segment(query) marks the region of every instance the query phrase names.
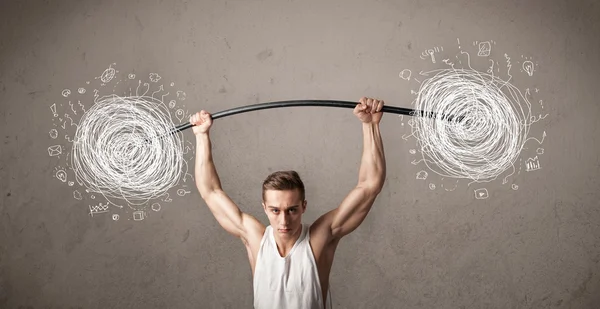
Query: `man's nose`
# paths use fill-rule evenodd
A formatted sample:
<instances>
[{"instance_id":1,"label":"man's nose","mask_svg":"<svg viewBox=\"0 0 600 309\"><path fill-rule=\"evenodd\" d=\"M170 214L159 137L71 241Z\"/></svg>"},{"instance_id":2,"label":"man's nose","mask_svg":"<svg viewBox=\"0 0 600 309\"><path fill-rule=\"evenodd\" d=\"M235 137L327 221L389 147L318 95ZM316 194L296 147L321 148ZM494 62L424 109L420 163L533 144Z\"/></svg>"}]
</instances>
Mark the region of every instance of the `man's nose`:
<instances>
[{"instance_id":1,"label":"man's nose","mask_svg":"<svg viewBox=\"0 0 600 309\"><path fill-rule=\"evenodd\" d=\"M290 222L290 218L289 214L285 214L285 212L281 217L281 221L282 225L285 225L289 223Z\"/></svg>"}]
</instances>

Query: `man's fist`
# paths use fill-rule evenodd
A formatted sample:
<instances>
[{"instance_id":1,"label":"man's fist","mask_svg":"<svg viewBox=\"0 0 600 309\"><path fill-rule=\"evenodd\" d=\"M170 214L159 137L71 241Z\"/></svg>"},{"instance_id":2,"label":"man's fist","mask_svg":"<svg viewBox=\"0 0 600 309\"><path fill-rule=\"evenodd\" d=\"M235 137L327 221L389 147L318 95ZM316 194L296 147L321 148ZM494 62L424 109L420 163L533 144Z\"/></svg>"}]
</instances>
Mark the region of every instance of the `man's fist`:
<instances>
[{"instance_id":1,"label":"man's fist","mask_svg":"<svg viewBox=\"0 0 600 309\"><path fill-rule=\"evenodd\" d=\"M381 119L383 114L382 110L384 105L384 101L370 98L362 97L357 105L354 109L354 114L364 123L371 123L378 124Z\"/></svg>"},{"instance_id":2,"label":"man's fist","mask_svg":"<svg viewBox=\"0 0 600 309\"><path fill-rule=\"evenodd\" d=\"M194 134L198 135L199 134L208 133L209 130L212 124L212 119L210 113L207 112L203 110L200 111L190 116L190 123L195 126L192 127Z\"/></svg>"}]
</instances>

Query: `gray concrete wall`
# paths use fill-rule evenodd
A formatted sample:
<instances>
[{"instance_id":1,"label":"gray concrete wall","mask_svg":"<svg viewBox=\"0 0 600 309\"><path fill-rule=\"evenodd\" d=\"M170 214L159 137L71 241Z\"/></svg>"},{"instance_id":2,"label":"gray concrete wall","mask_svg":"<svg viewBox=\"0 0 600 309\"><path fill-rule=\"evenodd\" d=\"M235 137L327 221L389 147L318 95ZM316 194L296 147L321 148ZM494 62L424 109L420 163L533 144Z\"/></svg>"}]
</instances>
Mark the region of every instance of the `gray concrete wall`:
<instances>
[{"instance_id":1,"label":"gray concrete wall","mask_svg":"<svg viewBox=\"0 0 600 309\"><path fill-rule=\"evenodd\" d=\"M387 160L387 182L364 223L340 243L330 276L334 308L600 308L599 114L597 73L600 68L600 6L593 1L264 1L1 1L0 6L0 133L0 308L250 308L253 302L251 272L243 244L220 227L187 177L164 195L141 206L109 205L106 212L91 213L90 207L108 202L102 195L85 192L86 187L76 181L69 153L76 129L63 114L68 114L77 125L84 113L78 102L88 110L94 105L94 88L99 95L122 94L140 81L156 91L163 84L165 105L175 99L177 106L169 111L178 125L176 108L187 114L203 109L214 112L255 103L300 99L357 100L363 95L383 98L389 106L412 108L421 83L431 77L418 72L449 67L443 60L459 62L460 51L469 52L475 69L484 73L495 58L498 77L515 85L531 103L532 116L546 116L531 125L527 137L544 138L541 145L529 139L509 170L493 181L481 182L439 176L424 161L414 164L422 154L407 117L386 113L381 124ZM215 120L212 132L215 160L224 188L243 210L269 224L260 206L260 184L269 172L282 169L297 169L307 185L308 208L302 221L309 223L336 206L356 183L362 144L361 127L349 108L299 107L254 111ZM490 56L477 57L480 42L490 42ZM192 131L180 134L185 146L194 145ZM48 146L61 145L62 156L50 156ZM193 171L193 148L182 155ZM535 66L531 77L522 68L527 59ZM539 165L527 172L527 159L537 157ZM116 75L102 86L102 72L111 73ZM410 81L399 77L404 68L412 71ZM432 48L436 63L420 54ZM429 171L427 180L416 179L419 171ZM156 84L149 79L152 72L162 77ZM50 130L57 129L57 139L50 137Z\"/></svg>"}]
</instances>

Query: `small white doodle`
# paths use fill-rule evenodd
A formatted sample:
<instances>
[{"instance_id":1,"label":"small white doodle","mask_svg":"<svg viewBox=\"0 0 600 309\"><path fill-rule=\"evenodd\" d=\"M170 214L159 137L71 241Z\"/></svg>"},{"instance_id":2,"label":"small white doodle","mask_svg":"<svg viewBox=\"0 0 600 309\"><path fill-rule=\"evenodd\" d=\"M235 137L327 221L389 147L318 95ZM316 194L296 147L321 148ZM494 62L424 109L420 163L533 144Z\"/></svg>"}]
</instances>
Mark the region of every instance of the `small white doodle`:
<instances>
[{"instance_id":1,"label":"small white doodle","mask_svg":"<svg viewBox=\"0 0 600 309\"><path fill-rule=\"evenodd\" d=\"M436 63L435 57L434 55L434 51L430 49L428 52L431 57L431 59L432 63Z\"/></svg>"},{"instance_id":2,"label":"small white doodle","mask_svg":"<svg viewBox=\"0 0 600 309\"><path fill-rule=\"evenodd\" d=\"M443 51L443 47L433 47L435 48L425 50L421 55L420 58L423 59L430 57L429 58L431 59L432 63L436 63L436 59L435 58L434 53L438 52Z\"/></svg>"},{"instance_id":3,"label":"small white doodle","mask_svg":"<svg viewBox=\"0 0 600 309\"><path fill-rule=\"evenodd\" d=\"M423 180L424 180L428 177L428 173L425 171L419 171L416 175L416 179Z\"/></svg>"},{"instance_id":4,"label":"small white doodle","mask_svg":"<svg viewBox=\"0 0 600 309\"><path fill-rule=\"evenodd\" d=\"M86 89L84 88L78 88L78 93L81 94L85 94L86 93Z\"/></svg>"},{"instance_id":5,"label":"small white doodle","mask_svg":"<svg viewBox=\"0 0 600 309\"><path fill-rule=\"evenodd\" d=\"M544 148L537 148L536 153L539 154L539 155L544 154Z\"/></svg>"},{"instance_id":6,"label":"small white doodle","mask_svg":"<svg viewBox=\"0 0 600 309\"><path fill-rule=\"evenodd\" d=\"M109 68L105 69L103 73L101 74L100 79L103 83L107 83L109 82L115 77L116 71L113 67L112 69L112 65L116 65L114 63L110 65L109 64Z\"/></svg>"},{"instance_id":7,"label":"small white doodle","mask_svg":"<svg viewBox=\"0 0 600 309\"><path fill-rule=\"evenodd\" d=\"M112 220L117 221L119 220L119 214L113 214L112 216Z\"/></svg>"},{"instance_id":8,"label":"small white doodle","mask_svg":"<svg viewBox=\"0 0 600 309\"><path fill-rule=\"evenodd\" d=\"M56 172L56 178L63 182L66 182L67 178L67 174L66 171L61 169Z\"/></svg>"},{"instance_id":9,"label":"small white doodle","mask_svg":"<svg viewBox=\"0 0 600 309\"><path fill-rule=\"evenodd\" d=\"M435 184L431 183L429 185L429 189L432 190L434 190L436 188Z\"/></svg>"},{"instance_id":10,"label":"small white doodle","mask_svg":"<svg viewBox=\"0 0 600 309\"><path fill-rule=\"evenodd\" d=\"M54 118L55 117L58 117L58 115L56 111L56 103L55 103L51 105L50 108L53 113Z\"/></svg>"},{"instance_id":11,"label":"small white doodle","mask_svg":"<svg viewBox=\"0 0 600 309\"><path fill-rule=\"evenodd\" d=\"M411 149L410 148L409 153L414 155L415 153L416 155L416 150L415 149Z\"/></svg>"},{"instance_id":12,"label":"small white doodle","mask_svg":"<svg viewBox=\"0 0 600 309\"><path fill-rule=\"evenodd\" d=\"M169 108L171 108L171 109L175 107L176 103L176 101L174 100L170 100L169 104Z\"/></svg>"},{"instance_id":13,"label":"small white doodle","mask_svg":"<svg viewBox=\"0 0 600 309\"><path fill-rule=\"evenodd\" d=\"M73 186L74 184L74 182L73 181L69 181L68 184L69 186Z\"/></svg>"},{"instance_id":14,"label":"small white doodle","mask_svg":"<svg viewBox=\"0 0 600 309\"><path fill-rule=\"evenodd\" d=\"M128 73L128 78L131 79L135 79L135 77L136 75L132 73L130 73L129 75Z\"/></svg>"},{"instance_id":15,"label":"small white doodle","mask_svg":"<svg viewBox=\"0 0 600 309\"><path fill-rule=\"evenodd\" d=\"M49 156L57 156L61 154L62 154L62 149L61 145L54 145L49 147L48 146L48 150Z\"/></svg>"},{"instance_id":16,"label":"small white doodle","mask_svg":"<svg viewBox=\"0 0 600 309\"><path fill-rule=\"evenodd\" d=\"M515 184L512 184L512 189L514 190L518 190L519 186Z\"/></svg>"},{"instance_id":17,"label":"small white doodle","mask_svg":"<svg viewBox=\"0 0 600 309\"><path fill-rule=\"evenodd\" d=\"M176 84L174 82L171 82L170 86L172 87Z\"/></svg>"},{"instance_id":18,"label":"small white doodle","mask_svg":"<svg viewBox=\"0 0 600 309\"><path fill-rule=\"evenodd\" d=\"M185 113L184 112L182 109L178 109L176 112L176 118L181 122L183 119Z\"/></svg>"},{"instance_id":19,"label":"small white doodle","mask_svg":"<svg viewBox=\"0 0 600 309\"><path fill-rule=\"evenodd\" d=\"M82 196L80 192L77 190L76 189L73 193L74 198L78 200L82 200Z\"/></svg>"},{"instance_id":20,"label":"small white doodle","mask_svg":"<svg viewBox=\"0 0 600 309\"><path fill-rule=\"evenodd\" d=\"M526 161L526 171L528 172L537 170L541 169L539 159L536 155L534 158L528 158Z\"/></svg>"},{"instance_id":21,"label":"small white doodle","mask_svg":"<svg viewBox=\"0 0 600 309\"><path fill-rule=\"evenodd\" d=\"M158 212L156 211L160 211L161 207L162 206L158 203L153 203L155 204L152 204L151 208L152 210Z\"/></svg>"},{"instance_id":22,"label":"small white doodle","mask_svg":"<svg viewBox=\"0 0 600 309\"><path fill-rule=\"evenodd\" d=\"M93 217L94 214L99 214L108 212L109 203L104 204L100 203L97 205L89 205L90 213L91 216Z\"/></svg>"},{"instance_id":23,"label":"small white doodle","mask_svg":"<svg viewBox=\"0 0 600 309\"><path fill-rule=\"evenodd\" d=\"M487 199L489 196L488 190L485 188L481 188L479 189L475 189L474 191L476 199Z\"/></svg>"},{"instance_id":24,"label":"small white doodle","mask_svg":"<svg viewBox=\"0 0 600 309\"><path fill-rule=\"evenodd\" d=\"M183 189L179 189L178 188L177 193L179 196L183 196L189 193L192 193L189 191L187 191Z\"/></svg>"},{"instance_id":25,"label":"small white doodle","mask_svg":"<svg viewBox=\"0 0 600 309\"><path fill-rule=\"evenodd\" d=\"M532 62L533 61L526 60L528 61L524 61L522 65L523 69L529 76L533 76L534 72L534 66Z\"/></svg>"},{"instance_id":26,"label":"small white doodle","mask_svg":"<svg viewBox=\"0 0 600 309\"><path fill-rule=\"evenodd\" d=\"M159 81L161 79L161 75L160 77L157 73L150 73L149 78L152 81L150 82L155 82L155 83Z\"/></svg>"},{"instance_id":27,"label":"small white doodle","mask_svg":"<svg viewBox=\"0 0 600 309\"><path fill-rule=\"evenodd\" d=\"M412 74L411 70L407 69L405 69L400 72L399 77L405 80L410 80L411 74Z\"/></svg>"},{"instance_id":28,"label":"small white doodle","mask_svg":"<svg viewBox=\"0 0 600 309\"><path fill-rule=\"evenodd\" d=\"M491 49L491 45L489 41L485 41L487 42L481 42L479 43L479 47L478 56L482 57L486 57L490 55Z\"/></svg>"},{"instance_id":29,"label":"small white doodle","mask_svg":"<svg viewBox=\"0 0 600 309\"><path fill-rule=\"evenodd\" d=\"M134 211L133 214L133 219L136 221L140 221L144 219L144 212L142 211Z\"/></svg>"},{"instance_id":30,"label":"small white doodle","mask_svg":"<svg viewBox=\"0 0 600 309\"><path fill-rule=\"evenodd\" d=\"M72 92L68 89L64 89L61 94L65 97L68 97L71 93Z\"/></svg>"},{"instance_id":31,"label":"small white doodle","mask_svg":"<svg viewBox=\"0 0 600 309\"><path fill-rule=\"evenodd\" d=\"M56 139L58 136L58 131L55 129L51 129L49 132L49 134L52 139Z\"/></svg>"},{"instance_id":32,"label":"small white doodle","mask_svg":"<svg viewBox=\"0 0 600 309\"><path fill-rule=\"evenodd\" d=\"M176 94L177 94L177 98L182 101L186 99L186 93L183 91L177 91Z\"/></svg>"}]
</instances>

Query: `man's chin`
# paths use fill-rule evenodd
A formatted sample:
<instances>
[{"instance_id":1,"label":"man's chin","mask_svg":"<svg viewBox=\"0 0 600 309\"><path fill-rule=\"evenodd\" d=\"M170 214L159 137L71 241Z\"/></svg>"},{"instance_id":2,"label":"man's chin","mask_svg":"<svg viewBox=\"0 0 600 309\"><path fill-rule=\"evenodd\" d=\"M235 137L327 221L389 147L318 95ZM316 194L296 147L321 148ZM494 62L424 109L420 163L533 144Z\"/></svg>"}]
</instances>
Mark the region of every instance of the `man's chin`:
<instances>
[{"instance_id":1,"label":"man's chin","mask_svg":"<svg viewBox=\"0 0 600 309\"><path fill-rule=\"evenodd\" d=\"M292 233L292 229L278 229L278 232L283 235L288 235Z\"/></svg>"}]
</instances>

